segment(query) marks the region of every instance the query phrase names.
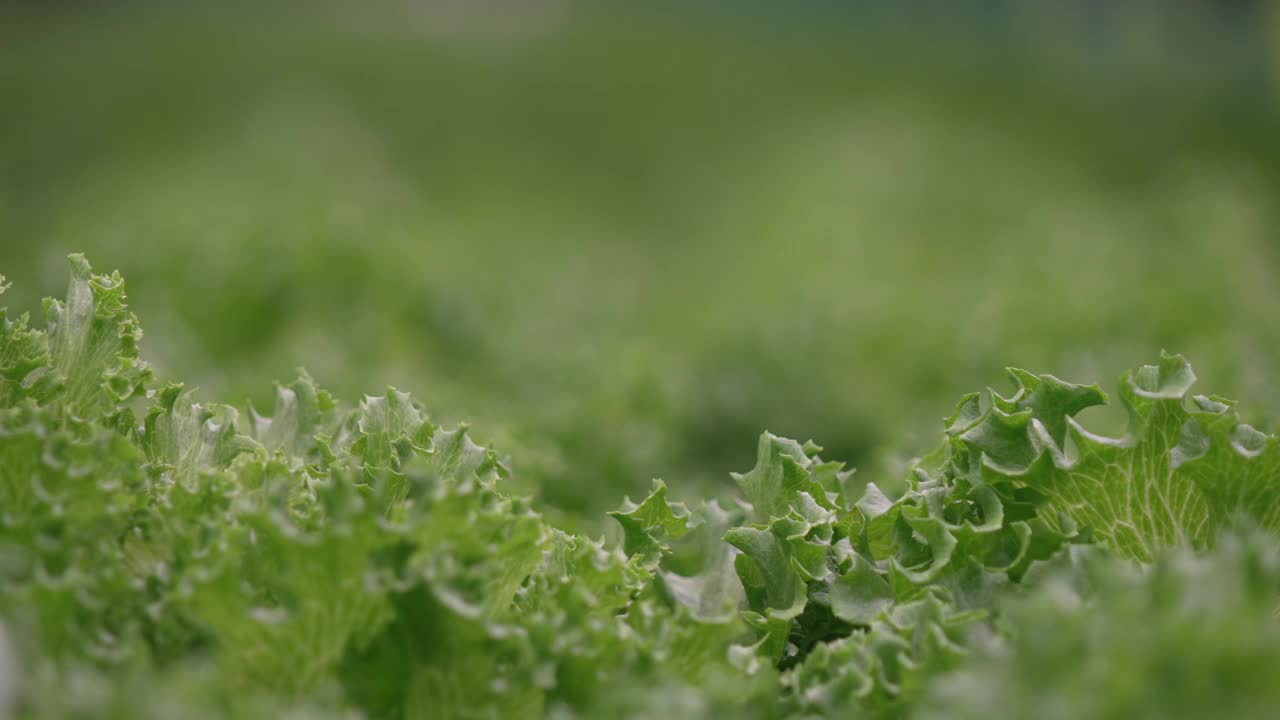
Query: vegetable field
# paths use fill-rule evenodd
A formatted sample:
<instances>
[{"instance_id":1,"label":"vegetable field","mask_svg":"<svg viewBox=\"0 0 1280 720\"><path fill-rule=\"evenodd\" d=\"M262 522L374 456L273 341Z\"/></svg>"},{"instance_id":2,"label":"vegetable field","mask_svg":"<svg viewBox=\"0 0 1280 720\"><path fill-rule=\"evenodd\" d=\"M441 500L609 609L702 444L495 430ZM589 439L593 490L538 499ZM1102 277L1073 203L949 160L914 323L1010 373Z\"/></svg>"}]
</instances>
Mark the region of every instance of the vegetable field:
<instances>
[{"instance_id":1,"label":"vegetable field","mask_svg":"<svg viewBox=\"0 0 1280 720\"><path fill-rule=\"evenodd\" d=\"M0 618L0 718L992 718L1272 718L1280 716L1280 157L1272 46L1249 18L1178 16L1141 36L1045 29L1027 16L929 24L841 11L801 18L768 7L626 10L540 1L488 14L448 3L365 14L330 6L304 17L289 7L0 9L0 227Z\"/></svg>"}]
</instances>

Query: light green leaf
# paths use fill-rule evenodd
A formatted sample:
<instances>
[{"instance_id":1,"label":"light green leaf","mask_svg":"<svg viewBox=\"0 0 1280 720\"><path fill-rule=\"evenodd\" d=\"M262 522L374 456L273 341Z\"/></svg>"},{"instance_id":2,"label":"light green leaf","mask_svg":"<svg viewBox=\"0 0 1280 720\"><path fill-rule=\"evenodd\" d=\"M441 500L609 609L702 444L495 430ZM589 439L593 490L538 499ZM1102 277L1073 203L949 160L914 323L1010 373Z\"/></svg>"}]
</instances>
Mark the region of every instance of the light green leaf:
<instances>
[{"instance_id":1,"label":"light green leaf","mask_svg":"<svg viewBox=\"0 0 1280 720\"><path fill-rule=\"evenodd\" d=\"M960 436L980 457L988 482L1032 488L1048 498L1042 518L1060 533L1068 530L1063 518L1089 529L1111 546L1132 557L1149 561L1160 549L1186 543L1204 546L1237 514L1249 517L1266 528L1280 529L1280 449L1275 438L1241 423L1228 403L1199 396L1187 397L1195 378L1188 363L1178 355L1164 355L1159 366L1145 366L1122 378L1120 397L1131 419L1126 435L1114 439L1090 433L1065 414L1086 401L1053 405L1029 408L1010 416L995 406L981 422ZM1030 397L1038 388L1025 373L1018 376L1021 386L1015 398ZM1053 429L1065 422L1065 433L1059 442ZM1090 391L1085 399L1091 403L1101 395Z\"/></svg>"},{"instance_id":2,"label":"light green leaf","mask_svg":"<svg viewBox=\"0 0 1280 720\"><path fill-rule=\"evenodd\" d=\"M251 407L249 411L253 437L269 451L282 451L288 456L306 458L316 450L316 434L321 432L332 433L336 412L336 403L328 393L317 387L313 379L303 370L299 370L299 377L287 386L277 385L275 403L270 416L264 416Z\"/></svg>"},{"instance_id":3,"label":"light green leaf","mask_svg":"<svg viewBox=\"0 0 1280 720\"><path fill-rule=\"evenodd\" d=\"M709 501L691 515L690 537L694 542L693 551L696 557L696 573L687 576L670 571L660 571L659 575L665 588L674 601L685 608L692 618L700 622L723 623L732 620L746 599L742 584L736 571L735 560L738 550L723 540L725 533L739 522L740 514L727 511L714 501Z\"/></svg>"},{"instance_id":4,"label":"light green leaf","mask_svg":"<svg viewBox=\"0 0 1280 720\"><path fill-rule=\"evenodd\" d=\"M144 391L151 374L149 365L139 359L138 346L142 333L135 316L126 309L124 283L118 272L111 275L95 275L82 255L70 255L71 275L65 302L48 299L45 303L45 316L49 341L51 370L56 374L61 402L68 412L77 418L92 419L100 413L110 416L119 411L123 403Z\"/></svg>"},{"instance_id":5,"label":"light green leaf","mask_svg":"<svg viewBox=\"0 0 1280 720\"><path fill-rule=\"evenodd\" d=\"M812 470L814 463L798 442L765 432L759 439L756 466L746 474L733 473L733 477L751 508L751 516L755 522L764 524L777 517L785 516L799 499L799 493L807 493L811 499L819 499L826 505L824 488L813 477Z\"/></svg>"},{"instance_id":6,"label":"light green leaf","mask_svg":"<svg viewBox=\"0 0 1280 720\"><path fill-rule=\"evenodd\" d=\"M778 619L790 619L797 616L804 610L807 594L805 583L787 547L784 528L747 526L734 528L726 533L724 540L744 553L738 559L739 573L744 584L750 587L755 584L755 573L762 579L767 605L757 610ZM741 569L744 563L751 563L745 572Z\"/></svg>"},{"instance_id":7,"label":"light green leaf","mask_svg":"<svg viewBox=\"0 0 1280 720\"><path fill-rule=\"evenodd\" d=\"M417 451L426 451L430 446L434 427L428 422L424 410L414 402L409 394L389 388L383 396L365 396L353 418L359 435L351 445L351 453L359 457L363 464L369 467L397 467Z\"/></svg>"},{"instance_id":8,"label":"light green leaf","mask_svg":"<svg viewBox=\"0 0 1280 720\"><path fill-rule=\"evenodd\" d=\"M181 384L170 384L157 393L155 403L144 420L140 444L153 470L167 474L172 481L182 484L189 490L195 490L197 476L202 472L226 468L237 455L260 446L248 437L240 434L237 427L238 413L233 407L222 405L206 407L192 401L193 392L184 390Z\"/></svg>"},{"instance_id":9,"label":"light green leaf","mask_svg":"<svg viewBox=\"0 0 1280 720\"><path fill-rule=\"evenodd\" d=\"M831 607L837 617L847 622L862 625L868 625L884 610L893 604L894 596L888 581L880 574L869 560L854 553L852 565L835 579L831 588Z\"/></svg>"},{"instance_id":10,"label":"light green leaf","mask_svg":"<svg viewBox=\"0 0 1280 720\"><path fill-rule=\"evenodd\" d=\"M667 538L676 539L684 536L688 529L688 511L682 503L669 503L666 498L667 486L660 480L654 480L653 489L643 502L637 505L627 498L621 510L608 512L609 516L615 519L624 531L624 548L627 553L655 559L670 548L662 542Z\"/></svg>"}]
</instances>

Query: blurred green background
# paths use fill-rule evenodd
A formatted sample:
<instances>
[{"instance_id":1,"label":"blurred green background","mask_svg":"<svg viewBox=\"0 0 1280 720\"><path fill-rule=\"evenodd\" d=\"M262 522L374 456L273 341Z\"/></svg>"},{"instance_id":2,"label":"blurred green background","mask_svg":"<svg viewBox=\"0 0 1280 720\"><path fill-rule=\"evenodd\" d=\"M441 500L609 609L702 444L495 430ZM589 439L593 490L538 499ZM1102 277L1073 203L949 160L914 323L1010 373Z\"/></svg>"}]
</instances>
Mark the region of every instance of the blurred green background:
<instances>
[{"instance_id":1,"label":"blurred green background","mask_svg":"<svg viewBox=\"0 0 1280 720\"><path fill-rule=\"evenodd\" d=\"M1275 13L1267 3L862 3L703 2L629 7L550 1L471 3L459 1L376 5L20 4L0 9L0 271L16 282L5 303L35 312L39 297L63 292L67 252L86 252L98 270L121 269L146 333L143 350L161 372L221 400L262 402L301 365L348 401L391 384L422 398L438 421L464 420L511 457L518 485L564 522L586 522L660 475L684 498L728 489L728 471L750 468L760 430L815 440L870 480L896 476L901 461L930 448L958 396L990 384L1002 389L1008 364L1105 386L1165 348L1189 355L1206 391L1243 399L1245 415L1269 428L1280 415L1280 153ZM1121 423L1115 410L1091 419L1108 431Z\"/></svg>"}]
</instances>

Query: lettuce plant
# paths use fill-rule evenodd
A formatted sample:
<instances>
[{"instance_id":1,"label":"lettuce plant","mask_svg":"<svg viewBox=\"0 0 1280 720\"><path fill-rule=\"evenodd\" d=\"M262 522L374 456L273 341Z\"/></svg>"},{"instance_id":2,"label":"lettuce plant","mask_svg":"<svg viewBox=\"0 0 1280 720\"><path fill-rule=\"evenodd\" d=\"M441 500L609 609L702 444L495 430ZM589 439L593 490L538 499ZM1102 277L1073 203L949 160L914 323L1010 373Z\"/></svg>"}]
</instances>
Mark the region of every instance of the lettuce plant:
<instances>
[{"instance_id":1,"label":"lettuce plant","mask_svg":"<svg viewBox=\"0 0 1280 720\"><path fill-rule=\"evenodd\" d=\"M1280 530L1280 453L1276 438L1240 422L1229 400L1190 394L1195 377L1185 359L1170 354L1125 376L1119 394L1130 424L1120 438L1092 434L1073 416L1108 399L1101 389L1013 369L1015 393L965 396L946 422L940 447L911 466L905 493L894 498L822 455L820 446L762 434L754 469L737 475L738 502L682 505L656 480L649 496L610 512L621 538L615 544L556 528L527 500L507 492L508 466L461 427L436 426L418 401L394 388L346 406L304 373L277 391L270 411L205 402L179 383L157 381L139 351L142 330L127 308L120 275L94 275L83 257L73 256L67 298L45 302L45 327L0 314L0 717L366 717L370 718L635 717L1168 717L1222 709L1235 717L1267 717L1277 698L1267 670L1280 664L1274 608L1280 589L1275 533Z\"/></svg>"}]
</instances>

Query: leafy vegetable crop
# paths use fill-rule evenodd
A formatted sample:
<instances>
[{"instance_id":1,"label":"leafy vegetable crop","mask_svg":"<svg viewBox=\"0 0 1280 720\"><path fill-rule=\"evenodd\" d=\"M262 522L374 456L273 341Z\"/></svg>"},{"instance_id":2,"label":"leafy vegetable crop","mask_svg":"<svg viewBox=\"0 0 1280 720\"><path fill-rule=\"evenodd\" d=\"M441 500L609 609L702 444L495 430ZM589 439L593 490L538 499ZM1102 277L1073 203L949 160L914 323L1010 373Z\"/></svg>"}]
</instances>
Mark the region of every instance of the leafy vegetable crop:
<instances>
[{"instance_id":1,"label":"leafy vegetable crop","mask_svg":"<svg viewBox=\"0 0 1280 720\"><path fill-rule=\"evenodd\" d=\"M83 257L73 256L67 298L46 301L44 330L4 314L0 361L0 713L24 718L313 717L680 717L1274 717L1280 705L1280 549L1280 450L1276 438L1240 422L1229 400L1190 394L1195 377L1185 359L1170 354L1123 377L1118 394L1130 422L1121 438L1091 434L1073 416L1108 399L1101 389L1013 369L1015 393L966 396L947 420L938 450L911 465L905 493L893 498L807 444L764 433L754 469L734 476L741 498L734 505L673 503L659 480L649 495L610 514L621 530L618 544L559 530L504 486L510 470L463 428L437 427L414 398L393 389L345 406L304 374L278 390L270 412L206 403L180 384L157 382L138 351L142 331L127 309L120 275L94 275Z\"/></svg>"}]
</instances>

